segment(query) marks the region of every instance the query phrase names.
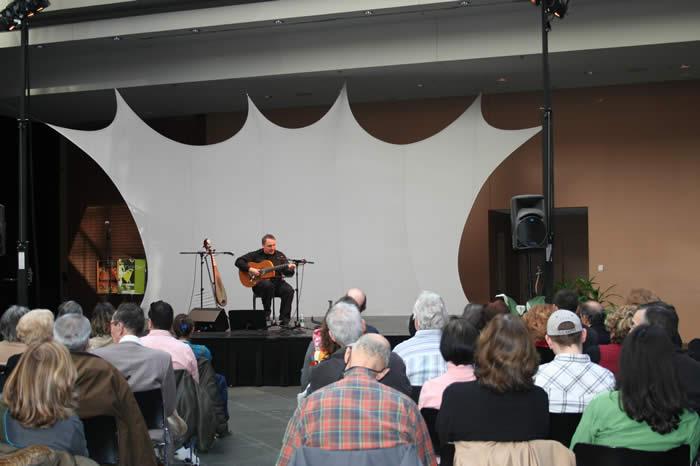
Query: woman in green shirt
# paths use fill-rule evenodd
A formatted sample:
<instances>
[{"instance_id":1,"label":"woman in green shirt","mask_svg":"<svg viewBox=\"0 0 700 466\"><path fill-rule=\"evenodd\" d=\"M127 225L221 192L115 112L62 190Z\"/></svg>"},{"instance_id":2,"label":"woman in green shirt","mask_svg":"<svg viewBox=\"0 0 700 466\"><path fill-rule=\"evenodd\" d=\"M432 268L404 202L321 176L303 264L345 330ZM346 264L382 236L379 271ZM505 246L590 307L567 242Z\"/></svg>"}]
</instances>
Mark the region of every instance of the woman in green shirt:
<instances>
[{"instance_id":1,"label":"woman in green shirt","mask_svg":"<svg viewBox=\"0 0 700 466\"><path fill-rule=\"evenodd\" d=\"M697 414L684 408L686 404L685 393L682 389L672 360L674 348L663 329L654 326L642 325L633 330L624 341L620 359L620 371L618 375L618 390L601 394L592 400L585 410L571 442L572 450L578 442L613 447L623 447L645 451L664 451L686 444L690 446L690 459L695 458L700 442L700 419Z\"/></svg>"}]
</instances>

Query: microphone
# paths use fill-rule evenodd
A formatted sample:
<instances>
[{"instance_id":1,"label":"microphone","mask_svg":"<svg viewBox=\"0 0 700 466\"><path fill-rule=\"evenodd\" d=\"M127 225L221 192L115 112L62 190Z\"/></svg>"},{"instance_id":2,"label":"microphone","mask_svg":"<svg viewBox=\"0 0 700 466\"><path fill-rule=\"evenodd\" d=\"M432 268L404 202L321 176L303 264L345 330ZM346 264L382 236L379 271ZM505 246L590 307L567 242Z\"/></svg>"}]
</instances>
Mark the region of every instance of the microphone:
<instances>
[{"instance_id":1,"label":"microphone","mask_svg":"<svg viewBox=\"0 0 700 466\"><path fill-rule=\"evenodd\" d=\"M287 259L288 261L296 264L303 264L301 265L308 264L315 264L315 262L304 259Z\"/></svg>"}]
</instances>

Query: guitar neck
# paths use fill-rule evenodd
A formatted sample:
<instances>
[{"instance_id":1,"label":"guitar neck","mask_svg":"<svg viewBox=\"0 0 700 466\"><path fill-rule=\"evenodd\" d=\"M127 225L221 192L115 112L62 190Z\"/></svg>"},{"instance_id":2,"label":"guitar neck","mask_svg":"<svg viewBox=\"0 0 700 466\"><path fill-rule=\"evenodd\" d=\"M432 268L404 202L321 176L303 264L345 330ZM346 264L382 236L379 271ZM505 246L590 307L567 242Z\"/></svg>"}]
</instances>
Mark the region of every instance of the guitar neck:
<instances>
[{"instance_id":1,"label":"guitar neck","mask_svg":"<svg viewBox=\"0 0 700 466\"><path fill-rule=\"evenodd\" d=\"M267 268L260 270L260 273L264 275L265 274L271 272L276 271L287 268L288 266L288 264L283 264L281 265L276 266L268 268Z\"/></svg>"}]
</instances>

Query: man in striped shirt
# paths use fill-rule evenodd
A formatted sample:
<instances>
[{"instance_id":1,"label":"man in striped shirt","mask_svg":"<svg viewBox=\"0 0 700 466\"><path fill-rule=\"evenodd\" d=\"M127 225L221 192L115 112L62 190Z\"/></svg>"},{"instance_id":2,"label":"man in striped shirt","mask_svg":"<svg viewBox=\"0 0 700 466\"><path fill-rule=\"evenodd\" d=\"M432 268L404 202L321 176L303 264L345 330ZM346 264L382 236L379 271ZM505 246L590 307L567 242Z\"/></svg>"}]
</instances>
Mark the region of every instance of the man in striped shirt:
<instances>
[{"instance_id":1,"label":"man in striped shirt","mask_svg":"<svg viewBox=\"0 0 700 466\"><path fill-rule=\"evenodd\" d=\"M362 450L391 448L404 444L413 444L423 465L432 466L437 464L427 428L415 403L407 396L377 381L388 373L390 346L385 338L377 334L366 334L345 351L346 370L344 378L309 395L288 423L277 466L287 466L298 448L303 447L320 448L326 450Z\"/></svg>"},{"instance_id":2,"label":"man in striped shirt","mask_svg":"<svg viewBox=\"0 0 700 466\"><path fill-rule=\"evenodd\" d=\"M394 348L394 352L402 358L406 366L406 373L412 386L422 386L426 381L444 374L447 369L447 364L440 351L440 342L443 328L448 319L448 314L443 300L438 294L424 290L419 296L414 306L413 315L417 331L413 337L399 344Z\"/></svg>"}]
</instances>

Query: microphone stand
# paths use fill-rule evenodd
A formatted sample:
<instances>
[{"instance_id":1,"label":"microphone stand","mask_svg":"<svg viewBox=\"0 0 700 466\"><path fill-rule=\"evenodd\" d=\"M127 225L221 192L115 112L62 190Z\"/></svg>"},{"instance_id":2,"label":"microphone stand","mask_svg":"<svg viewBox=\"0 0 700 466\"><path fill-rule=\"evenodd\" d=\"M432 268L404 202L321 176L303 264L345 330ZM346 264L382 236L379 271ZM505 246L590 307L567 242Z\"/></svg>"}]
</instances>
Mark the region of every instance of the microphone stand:
<instances>
[{"instance_id":1,"label":"microphone stand","mask_svg":"<svg viewBox=\"0 0 700 466\"><path fill-rule=\"evenodd\" d=\"M307 264L315 264L315 262L304 259L288 259L288 261L297 265L297 268L295 276L295 283L296 285L295 290L296 312L295 324L294 328L300 328L303 326L300 324L299 313L299 299L300 293L299 280L299 276L300 272L303 272L303 267Z\"/></svg>"}]
</instances>

